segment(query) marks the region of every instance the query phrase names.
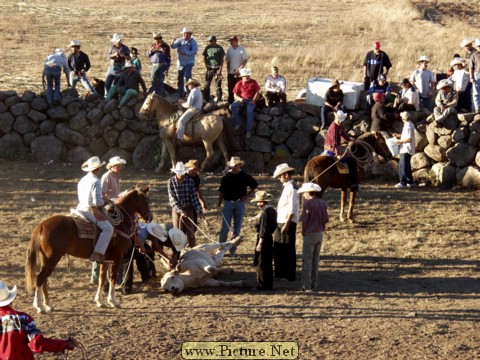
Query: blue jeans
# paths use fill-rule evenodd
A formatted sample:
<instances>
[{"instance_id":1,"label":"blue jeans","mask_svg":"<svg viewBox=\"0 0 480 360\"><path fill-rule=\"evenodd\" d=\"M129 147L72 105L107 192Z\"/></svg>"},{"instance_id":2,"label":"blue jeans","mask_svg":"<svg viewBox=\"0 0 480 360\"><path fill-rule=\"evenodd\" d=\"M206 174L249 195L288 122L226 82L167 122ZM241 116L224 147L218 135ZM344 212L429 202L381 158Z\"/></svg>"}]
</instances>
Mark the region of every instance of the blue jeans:
<instances>
[{"instance_id":1,"label":"blue jeans","mask_svg":"<svg viewBox=\"0 0 480 360\"><path fill-rule=\"evenodd\" d=\"M78 82L80 81L84 88L92 94L97 94L96 90L93 87L89 82L85 74L79 76L75 75L75 71L71 71L70 74L70 81L72 89L75 89Z\"/></svg>"},{"instance_id":2,"label":"blue jeans","mask_svg":"<svg viewBox=\"0 0 480 360\"><path fill-rule=\"evenodd\" d=\"M232 217L233 217L233 237L239 236L243 222L243 220L246 210L245 203L239 200L235 201L224 200L224 206L222 212L222 223L221 230L219 236L219 242L222 243L227 241L228 235L230 229ZM230 250L234 253L236 249L236 246Z\"/></svg>"},{"instance_id":3,"label":"blue jeans","mask_svg":"<svg viewBox=\"0 0 480 360\"><path fill-rule=\"evenodd\" d=\"M402 153L401 155L400 153L399 172L399 179L401 184L406 186L408 184L414 184L412 173L411 165L410 161L412 156L410 154L406 153Z\"/></svg>"},{"instance_id":4,"label":"blue jeans","mask_svg":"<svg viewBox=\"0 0 480 360\"><path fill-rule=\"evenodd\" d=\"M421 108L422 106L426 109L431 110L431 98L429 97L420 97L420 104Z\"/></svg>"},{"instance_id":5,"label":"blue jeans","mask_svg":"<svg viewBox=\"0 0 480 360\"><path fill-rule=\"evenodd\" d=\"M60 98L60 88L61 68L59 67L45 67L45 75L47 83L47 100L48 104L52 104L54 100L59 102ZM55 90L53 87L55 83Z\"/></svg>"},{"instance_id":6,"label":"blue jeans","mask_svg":"<svg viewBox=\"0 0 480 360\"><path fill-rule=\"evenodd\" d=\"M152 64L151 75L152 84L148 92L149 93L155 92L158 96L163 96L164 90L164 80L165 76L164 74L167 68L166 62L162 64Z\"/></svg>"},{"instance_id":7,"label":"blue jeans","mask_svg":"<svg viewBox=\"0 0 480 360\"><path fill-rule=\"evenodd\" d=\"M116 73L113 67L110 67L107 71L106 75L105 86L105 92L104 96L108 96L107 95L112 85L116 85L119 79L119 77Z\"/></svg>"},{"instance_id":8,"label":"blue jeans","mask_svg":"<svg viewBox=\"0 0 480 360\"><path fill-rule=\"evenodd\" d=\"M191 79L192 75L192 71L194 64L187 64L183 66L182 70L178 70L178 93L181 98L183 98L185 94L186 90L185 89L185 80L187 80Z\"/></svg>"},{"instance_id":9,"label":"blue jeans","mask_svg":"<svg viewBox=\"0 0 480 360\"><path fill-rule=\"evenodd\" d=\"M480 111L480 73L477 72L474 74L475 82L472 86L472 101L473 109L476 113Z\"/></svg>"},{"instance_id":10,"label":"blue jeans","mask_svg":"<svg viewBox=\"0 0 480 360\"><path fill-rule=\"evenodd\" d=\"M242 125L243 121L241 116L240 113L240 109L244 103L245 104L247 113L247 119L246 130L247 132L251 132L253 128L253 124L254 112L256 104L256 103L249 99L245 99L245 102L243 103L242 102L237 100L232 103L231 108L234 120L235 125Z\"/></svg>"}]
</instances>

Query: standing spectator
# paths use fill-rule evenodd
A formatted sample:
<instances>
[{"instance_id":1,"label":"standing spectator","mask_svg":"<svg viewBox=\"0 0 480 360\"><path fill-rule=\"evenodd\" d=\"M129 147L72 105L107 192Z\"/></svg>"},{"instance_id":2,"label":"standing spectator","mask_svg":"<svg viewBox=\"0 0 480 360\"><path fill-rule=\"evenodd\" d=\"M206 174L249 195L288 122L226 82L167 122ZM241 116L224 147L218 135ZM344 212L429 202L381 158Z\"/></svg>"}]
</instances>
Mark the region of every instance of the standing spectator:
<instances>
[{"instance_id":1,"label":"standing spectator","mask_svg":"<svg viewBox=\"0 0 480 360\"><path fill-rule=\"evenodd\" d=\"M11 305L17 294L17 285L10 289L4 281L0 281L0 359L11 360L34 360L34 353L41 353L45 352L58 353L67 350L74 350L78 343L74 338L69 338L65 340L46 338L36 326L35 320L31 316L26 313L16 311Z\"/></svg>"},{"instance_id":2,"label":"standing spectator","mask_svg":"<svg viewBox=\"0 0 480 360\"><path fill-rule=\"evenodd\" d=\"M257 82L253 78L251 80L252 70L248 68L244 68L240 70L240 77L243 79L236 84L233 90L235 101L232 103L231 108L236 130L240 128L243 122L240 113L240 108L245 105L246 109L247 115L246 130L246 138L250 138L253 127L254 110L256 106L256 101L259 97L260 93L260 88Z\"/></svg>"},{"instance_id":3,"label":"standing spectator","mask_svg":"<svg viewBox=\"0 0 480 360\"><path fill-rule=\"evenodd\" d=\"M448 79L444 79L439 82L437 86L438 91L435 102L436 106L434 109L434 118L437 125L442 125L447 117L451 115L455 115L457 112L456 108L458 101L458 95L452 88L452 82Z\"/></svg>"},{"instance_id":4,"label":"standing spectator","mask_svg":"<svg viewBox=\"0 0 480 360\"><path fill-rule=\"evenodd\" d=\"M400 147L400 151L399 174L400 182L394 186L396 188L405 188L414 186L412 171L410 162L411 158L415 153L415 128L413 124L410 119L410 114L407 112L402 112L400 115L404 124L403 129L401 134L394 134L397 139L398 137L397 143Z\"/></svg>"},{"instance_id":5,"label":"standing spectator","mask_svg":"<svg viewBox=\"0 0 480 360\"><path fill-rule=\"evenodd\" d=\"M323 238L323 233L329 220L328 216L327 207L325 201L316 196L316 193L321 191L321 187L317 184L313 183L304 183L298 191L298 193L303 193L304 200L301 217L303 242L302 251L302 291L310 292L316 290L318 278L318 273L320 254Z\"/></svg>"},{"instance_id":6,"label":"standing spectator","mask_svg":"<svg viewBox=\"0 0 480 360\"><path fill-rule=\"evenodd\" d=\"M188 27L184 27L181 33L184 35L180 38L172 40L171 49L177 49L177 53L178 85L178 93L180 98L184 98L185 94L185 88L184 86L185 80L188 80L192 78L192 70L195 63L195 57L198 50L198 46L196 40L192 36L192 30Z\"/></svg>"},{"instance_id":7,"label":"standing spectator","mask_svg":"<svg viewBox=\"0 0 480 360\"><path fill-rule=\"evenodd\" d=\"M228 100L229 104L232 104L234 100L233 90L238 81L240 81L240 69L242 69L246 66L248 59L248 55L244 47L238 44L238 37L235 35L228 38L231 46L228 50L227 48L226 57L227 68L228 76L227 74L228 90Z\"/></svg>"},{"instance_id":8,"label":"standing spectator","mask_svg":"<svg viewBox=\"0 0 480 360\"><path fill-rule=\"evenodd\" d=\"M418 93L408 79L404 78L401 83L402 88L398 94L397 98L396 98L394 103L394 107L398 112L407 111L420 111L420 101Z\"/></svg>"},{"instance_id":9,"label":"standing spectator","mask_svg":"<svg viewBox=\"0 0 480 360\"><path fill-rule=\"evenodd\" d=\"M384 51L380 50L381 46L380 41L376 41L373 43L374 49L368 52L367 53L364 60L364 79L365 89L369 89L370 84L373 80L377 79L380 74L388 75L389 70L392 66L391 62L388 56Z\"/></svg>"},{"instance_id":10,"label":"standing spectator","mask_svg":"<svg viewBox=\"0 0 480 360\"><path fill-rule=\"evenodd\" d=\"M273 174L273 178L278 178L283 185L283 189L277 207L277 221L278 225L277 229L278 235L274 239L274 250L275 276L281 279L285 279L289 281L295 281L296 273L296 229L299 218L299 198L297 193L298 187L292 178L295 168L289 167L286 162L277 166Z\"/></svg>"},{"instance_id":11,"label":"standing spectator","mask_svg":"<svg viewBox=\"0 0 480 360\"><path fill-rule=\"evenodd\" d=\"M92 94L97 94L96 90L93 87L88 80L86 76L86 72L90 69L91 65L87 54L80 50L80 41L76 40L72 40L70 43L71 53L68 58L68 63L70 71L70 83L72 88L75 89L78 81L80 81L84 88Z\"/></svg>"},{"instance_id":12,"label":"standing spectator","mask_svg":"<svg viewBox=\"0 0 480 360\"><path fill-rule=\"evenodd\" d=\"M131 52L131 58L130 62L134 67L136 71L140 74L141 74L142 70L142 64L140 59L138 56L138 49L134 47L132 47Z\"/></svg>"},{"instance_id":13,"label":"standing spectator","mask_svg":"<svg viewBox=\"0 0 480 360\"><path fill-rule=\"evenodd\" d=\"M187 98L186 102L181 102L181 106L186 109L179 119L177 124L176 143L177 147L181 145L185 130L185 127L192 118L197 114L201 113L203 104L203 97L202 93L200 89L200 82L195 79L189 79L186 84L189 90L189 94Z\"/></svg>"},{"instance_id":14,"label":"standing spectator","mask_svg":"<svg viewBox=\"0 0 480 360\"><path fill-rule=\"evenodd\" d=\"M153 34L154 41L147 52L147 54L150 59L152 64L151 73L151 80L152 84L148 92L155 92L158 96L163 96L164 92L164 81L165 77L168 73L169 68L171 63L171 59L170 46L163 41L161 33L155 31Z\"/></svg>"},{"instance_id":15,"label":"standing spectator","mask_svg":"<svg viewBox=\"0 0 480 360\"><path fill-rule=\"evenodd\" d=\"M340 110L346 113L346 109L343 103L344 99L344 94L340 87L341 84L338 79L334 79L336 80L332 80L330 88L327 91L325 95L325 100L324 105L322 108L321 118L322 124L322 131L328 128L329 124L327 124L327 116L329 112L335 113Z\"/></svg>"},{"instance_id":16,"label":"standing spectator","mask_svg":"<svg viewBox=\"0 0 480 360\"><path fill-rule=\"evenodd\" d=\"M274 208L269 205L272 195L264 191L257 191L255 194L255 198L250 201L257 204L261 211L260 214L256 217L257 221L255 225L257 235L254 259L254 266L256 267L257 287L258 290L271 290L273 286L273 234L277 226L276 218L277 214Z\"/></svg>"},{"instance_id":17,"label":"standing spectator","mask_svg":"<svg viewBox=\"0 0 480 360\"><path fill-rule=\"evenodd\" d=\"M119 107L126 105L131 99L138 96L139 92L139 87L141 84L144 96L147 91L145 82L139 73L135 70L134 66L130 63L126 63L123 68L123 71L118 81L118 85L112 85L105 99L106 103L107 102L112 99L115 94L119 93L121 96Z\"/></svg>"},{"instance_id":18,"label":"standing spectator","mask_svg":"<svg viewBox=\"0 0 480 360\"><path fill-rule=\"evenodd\" d=\"M467 112L471 111L471 105L472 95L471 97L472 84L469 79L469 75L465 68L465 63L463 58L458 57L453 59L450 65L454 68L454 72L450 79L453 81L453 89L458 95L458 100L457 109L461 112Z\"/></svg>"},{"instance_id":19,"label":"standing spectator","mask_svg":"<svg viewBox=\"0 0 480 360\"><path fill-rule=\"evenodd\" d=\"M201 188L201 179L199 175L199 170L198 161L193 159L190 159L185 165L186 170L187 168L187 173L186 175L190 177L194 180L196 190L201 204L204 211L204 212L209 209L204 198Z\"/></svg>"},{"instance_id":20,"label":"standing spectator","mask_svg":"<svg viewBox=\"0 0 480 360\"><path fill-rule=\"evenodd\" d=\"M373 132L382 131L386 131L390 123L385 107L384 102L384 94L380 93L374 93L373 98L375 103L371 111L371 117L372 119L370 131Z\"/></svg>"},{"instance_id":21,"label":"standing spectator","mask_svg":"<svg viewBox=\"0 0 480 360\"><path fill-rule=\"evenodd\" d=\"M287 83L285 77L279 74L278 66L273 66L271 70L272 74L268 75L266 79L265 84L266 95L268 100L268 104L270 107L279 102L285 112L286 108L287 97L286 92L286 87Z\"/></svg>"},{"instance_id":22,"label":"standing spectator","mask_svg":"<svg viewBox=\"0 0 480 360\"><path fill-rule=\"evenodd\" d=\"M461 47L465 49L465 54L464 58L466 61L468 63L474 53L477 52L477 51L473 45L472 44L474 43L474 39L472 38L464 38L460 44L460 48Z\"/></svg>"},{"instance_id":23,"label":"standing spectator","mask_svg":"<svg viewBox=\"0 0 480 360\"><path fill-rule=\"evenodd\" d=\"M42 76L42 81L44 89L45 87L45 79L46 77L47 91L47 101L50 108L54 104L56 105L60 103L60 83L62 68L65 74L68 88L70 85L69 74L70 72L66 56L61 48L56 48L53 54L48 55L45 61Z\"/></svg>"},{"instance_id":24,"label":"standing spectator","mask_svg":"<svg viewBox=\"0 0 480 360\"><path fill-rule=\"evenodd\" d=\"M106 167L108 171L102 176L101 181L102 190L102 194L108 198L114 201L118 198L121 192L120 187L120 176L126 161L119 156L111 157Z\"/></svg>"},{"instance_id":25,"label":"standing spectator","mask_svg":"<svg viewBox=\"0 0 480 360\"><path fill-rule=\"evenodd\" d=\"M428 56L423 55L416 61L419 65L418 69L414 70L411 75L409 79L411 83L416 89L418 93L421 106L426 109L430 111L431 107L431 99L435 85L435 78L432 71L428 69L428 67L430 60Z\"/></svg>"},{"instance_id":26,"label":"standing spectator","mask_svg":"<svg viewBox=\"0 0 480 360\"><path fill-rule=\"evenodd\" d=\"M187 236L190 248L196 247L195 230L195 226L193 222L194 216L194 210L196 210L199 218L203 219L204 218L202 206L200 203L193 179L185 176L187 170L182 162L178 162L171 170L176 175L168 180L168 193L170 205L172 206L172 219L174 228L182 230Z\"/></svg>"},{"instance_id":27,"label":"standing spectator","mask_svg":"<svg viewBox=\"0 0 480 360\"><path fill-rule=\"evenodd\" d=\"M112 36L111 42L113 43L108 53L108 57L111 61L111 64L106 74L105 87L105 97L110 90L111 86L117 82L118 78L122 72L122 70L126 63L126 61L131 59L130 50L127 46L123 44L123 35L116 33Z\"/></svg>"},{"instance_id":28,"label":"standing spectator","mask_svg":"<svg viewBox=\"0 0 480 360\"><path fill-rule=\"evenodd\" d=\"M217 44L217 40L216 36L212 35L208 39L208 44L203 52L204 61L206 69L205 79L204 94L205 101L209 102L211 97L210 93L210 89L212 81L215 80L216 90L216 102L222 101L222 71L224 62L225 54L223 47Z\"/></svg>"},{"instance_id":29,"label":"standing spectator","mask_svg":"<svg viewBox=\"0 0 480 360\"><path fill-rule=\"evenodd\" d=\"M480 52L476 51L471 56L469 64L469 68L470 80L472 84L472 99L473 107L475 112L480 112ZM480 49L480 38L477 38L474 43L475 48Z\"/></svg>"},{"instance_id":30,"label":"standing spectator","mask_svg":"<svg viewBox=\"0 0 480 360\"><path fill-rule=\"evenodd\" d=\"M371 109L374 103L373 96L373 94L377 93L381 93L385 95L384 96L385 103L388 103L390 98L391 88L390 84L387 80L385 75L381 74L380 74L376 80L372 81L368 90L367 101L367 102Z\"/></svg>"},{"instance_id":31,"label":"standing spectator","mask_svg":"<svg viewBox=\"0 0 480 360\"><path fill-rule=\"evenodd\" d=\"M257 181L251 176L241 169L245 163L238 157L232 157L227 165L230 169L222 179L219 189L219 195L217 207L220 207L223 201L224 205L222 211L222 224L219 236L219 242L223 243L227 241L229 231L231 230L231 223L233 217L233 231L231 231L231 239L240 235L241 230L246 209L245 202L258 186ZM230 251L231 255L235 257L236 247L233 247Z\"/></svg>"}]
</instances>

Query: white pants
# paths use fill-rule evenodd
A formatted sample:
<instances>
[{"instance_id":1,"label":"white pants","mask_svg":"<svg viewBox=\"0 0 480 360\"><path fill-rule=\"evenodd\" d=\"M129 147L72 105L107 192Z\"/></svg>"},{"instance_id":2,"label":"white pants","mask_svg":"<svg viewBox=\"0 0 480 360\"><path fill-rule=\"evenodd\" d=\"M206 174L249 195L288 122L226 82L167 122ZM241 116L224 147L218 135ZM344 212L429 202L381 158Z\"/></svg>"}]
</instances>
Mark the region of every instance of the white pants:
<instances>
[{"instance_id":1,"label":"white pants","mask_svg":"<svg viewBox=\"0 0 480 360\"><path fill-rule=\"evenodd\" d=\"M95 217L93 213L85 211L79 210L85 217L93 223L97 225L101 230L98 240L95 247L94 252L104 255L111 239L113 235L114 229L113 225L107 220L103 221L98 221Z\"/></svg>"},{"instance_id":2,"label":"white pants","mask_svg":"<svg viewBox=\"0 0 480 360\"><path fill-rule=\"evenodd\" d=\"M178 121L177 130L177 136L176 134L177 139L182 140L184 135L185 129L186 124L197 114L201 111L200 109L188 108L182 115Z\"/></svg>"}]
</instances>

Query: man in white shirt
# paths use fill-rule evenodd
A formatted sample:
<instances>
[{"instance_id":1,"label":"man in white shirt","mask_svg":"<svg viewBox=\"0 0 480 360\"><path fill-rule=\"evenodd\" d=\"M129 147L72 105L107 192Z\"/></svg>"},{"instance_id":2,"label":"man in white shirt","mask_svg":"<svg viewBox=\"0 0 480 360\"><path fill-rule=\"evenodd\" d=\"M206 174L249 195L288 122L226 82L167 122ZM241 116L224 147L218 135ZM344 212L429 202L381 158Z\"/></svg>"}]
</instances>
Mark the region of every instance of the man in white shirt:
<instances>
[{"instance_id":1,"label":"man in white shirt","mask_svg":"<svg viewBox=\"0 0 480 360\"><path fill-rule=\"evenodd\" d=\"M461 112L467 112L471 111L472 101L471 95L472 89L472 84L470 81L468 72L465 68L465 59L456 57L450 64L454 69L454 72L451 78L453 82L453 87L454 91L458 93L458 98L457 109Z\"/></svg>"},{"instance_id":2,"label":"man in white shirt","mask_svg":"<svg viewBox=\"0 0 480 360\"><path fill-rule=\"evenodd\" d=\"M276 103L281 103L283 108L285 109L287 100L285 90L286 92L286 81L285 76L279 75L278 66L273 66L271 75L267 76L265 84L265 88L267 92L266 94L268 101L269 106L273 106Z\"/></svg>"},{"instance_id":3,"label":"man in white shirt","mask_svg":"<svg viewBox=\"0 0 480 360\"><path fill-rule=\"evenodd\" d=\"M412 157L415 153L415 127L411 121L409 112L401 112L400 115L404 124L401 134L394 134L397 139L397 143L400 147L399 177L400 181L395 187L400 189L413 187L414 184L411 166L410 162Z\"/></svg>"},{"instance_id":4,"label":"man in white shirt","mask_svg":"<svg viewBox=\"0 0 480 360\"><path fill-rule=\"evenodd\" d=\"M186 84L190 92L186 101L187 102L180 104L186 109L178 121L177 128L176 138L176 142L177 146L180 146L184 135L186 125L194 116L202 111L203 101L203 97L202 93L200 89L200 82L195 79L189 79Z\"/></svg>"},{"instance_id":5,"label":"man in white shirt","mask_svg":"<svg viewBox=\"0 0 480 360\"><path fill-rule=\"evenodd\" d=\"M428 69L429 61L428 56L423 55L416 61L419 65L418 69L414 70L411 75L409 80L414 86L417 90L419 95L420 100L420 104L426 109L430 110L431 106L431 100L432 94L435 84L435 78L432 72Z\"/></svg>"},{"instance_id":6,"label":"man in white shirt","mask_svg":"<svg viewBox=\"0 0 480 360\"><path fill-rule=\"evenodd\" d=\"M78 182L78 197L79 203L76 208L80 212L89 220L98 226L101 230L94 251L90 256L90 260L101 264L105 262L104 255L114 232L114 228L112 225L101 211L100 207L104 205L101 183L99 177L100 171L105 162L101 162L98 156L94 156L82 164L82 170L88 173Z\"/></svg>"},{"instance_id":7,"label":"man in white shirt","mask_svg":"<svg viewBox=\"0 0 480 360\"><path fill-rule=\"evenodd\" d=\"M231 36L229 40L231 47L227 51L225 59L227 64L227 68L228 76L227 74L228 92L228 101L230 105L234 102L233 90L237 82L241 80L239 76L239 70L245 67L247 63L248 59L248 55L246 51L243 47L238 44L238 36Z\"/></svg>"}]
</instances>

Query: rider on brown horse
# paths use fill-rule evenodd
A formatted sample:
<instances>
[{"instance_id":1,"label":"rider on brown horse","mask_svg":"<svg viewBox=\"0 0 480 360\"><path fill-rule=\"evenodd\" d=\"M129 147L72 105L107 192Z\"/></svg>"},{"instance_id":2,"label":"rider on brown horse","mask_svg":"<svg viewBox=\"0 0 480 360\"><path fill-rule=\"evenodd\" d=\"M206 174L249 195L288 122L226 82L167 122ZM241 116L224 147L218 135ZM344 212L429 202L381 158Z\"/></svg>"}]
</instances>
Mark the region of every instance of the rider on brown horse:
<instances>
[{"instance_id":1,"label":"rider on brown horse","mask_svg":"<svg viewBox=\"0 0 480 360\"><path fill-rule=\"evenodd\" d=\"M330 126L327 132L325 139L324 154L337 157L339 159L345 158L346 163L349 169L352 184L350 188L353 192L358 190L358 173L357 164L355 158L351 156L347 156L342 152L341 141L342 138L350 143L348 147L350 149L352 141L342 126L343 121L345 120L347 115L341 109L335 113L335 119Z\"/></svg>"}]
</instances>

